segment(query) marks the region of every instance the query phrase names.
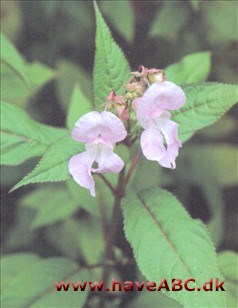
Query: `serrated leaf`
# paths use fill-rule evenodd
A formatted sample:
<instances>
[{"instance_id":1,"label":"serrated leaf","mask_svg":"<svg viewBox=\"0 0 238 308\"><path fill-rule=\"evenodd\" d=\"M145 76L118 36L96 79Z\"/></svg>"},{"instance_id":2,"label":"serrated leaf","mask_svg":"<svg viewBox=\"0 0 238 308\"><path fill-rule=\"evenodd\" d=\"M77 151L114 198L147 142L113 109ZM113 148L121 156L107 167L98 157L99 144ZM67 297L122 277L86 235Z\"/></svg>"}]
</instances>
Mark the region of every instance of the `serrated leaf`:
<instances>
[{"instance_id":1,"label":"serrated leaf","mask_svg":"<svg viewBox=\"0 0 238 308\"><path fill-rule=\"evenodd\" d=\"M28 88L28 79L24 64L24 61L18 52L10 41L1 33L0 35L1 45L1 61L11 68L23 81Z\"/></svg>"},{"instance_id":2,"label":"serrated leaf","mask_svg":"<svg viewBox=\"0 0 238 308\"><path fill-rule=\"evenodd\" d=\"M30 158L42 155L52 143L67 133L67 131L59 128L55 128L39 123L34 120L23 110L8 103L2 102L1 105L1 150L2 148L1 164L6 165L16 165L21 163Z\"/></svg>"},{"instance_id":3,"label":"serrated leaf","mask_svg":"<svg viewBox=\"0 0 238 308\"><path fill-rule=\"evenodd\" d=\"M68 293L63 291L57 293L55 286L56 280L59 284L62 281L68 282L73 281L77 283L80 279L83 282L88 280L88 272L84 269L80 269L76 263L69 259L63 258L49 258L47 259L33 260L33 262L29 262L27 268L18 272L17 275L12 275L11 283L9 285L2 295L2 305L5 307L63 307L83 307L88 294L87 287L84 292L74 292L73 288L69 287ZM16 261L17 263L17 255L15 255Z\"/></svg>"},{"instance_id":4,"label":"serrated leaf","mask_svg":"<svg viewBox=\"0 0 238 308\"><path fill-rule=\"evenodd\" d=\"M32 172L31 172L12 188L11 192L12 191L22 186L33 183L54 182L63 181L67 180L70 176L68 169L68 164L69 160L72 156L77 154L81 152L83 148L83 144L76 142L68 135L68 136L62 138L57 141L47 150L38 164Z\"/></svg>"},{"instance_id":5,"label":"serrated leaf","mask_svg":"<svg viewBox=\"0 0 238 308\"><path fill-rule=\"evenodd\" d=\"M189 11L185 3L179 2L173 2L167 1L169 2L164 2L162 7L158 12L155 17L152 23L152 25L149 32L149 36L152 37L161 36L167 38L172 36L172 37L181 30L181 28L185 25L188 20L189 16ZM173 22L170 21L172 20Z\"/></svg>"},{"instance_id":6,"label":"serrated leaf","mask_svg":"<svg viewBox=\"0 0 238 308\"><path fill-rule=\"evenodd\" d=\"M108 28L97 6L96 2L94 2L97 29L96 32L96 51L95 58L93 79L94 85L94 102L96 107L100 107L105 101L105 99L113 89L117 94L122 94L123 90L123 85L129 77L129 66L127 61L122 51L114 41Z\"/></svg>"},{"instance_id":7,"label":"serrated leaf","mask_svg":"<svg viewBox=\"0 0 238 308\"><path fill-rule=\"evenodd\" d=\"M30 228L34 229L45 226L50 225L63 220L71 216L76 212L79 207L79 205L71 196L66 186L62 186L56 187L47 185L49 186L40 188L39 188L30 193L23 197L20 201L20 205L31 209L35 210L36 213L31 223ZM51 196L49 199L49 195Z\"/></svg>"},{"instance_id":8,"label":"serrated leaf","mask_svg":"<svg viewBox=\"0 0 238 308\"><path fill-rule=\"evenodd\" d=\"M203 224L199 221L193 220L175 197L167 191L160 189L156 190L152 189L136 194L132 192L124 199L123 208L125 234L133 249L135 258L139 268L145 277L150 281L154 281L158 282L165 278L170 284L173 278L178 278L184 280L190 277L196 278L195 288L202 287L203 283L209 280L211 277L222 278L217 266L216 254L214 248ZM177 292L166 292L165 295L177 301L185 307L225 307L225 296L224 292L206 292L201 289L201 291L188 292L184 290Z\"/></svg>"},{"instance_id":9,"label":"serrated leaf","mask_svg":"<svg viewBox=\"0 0 238 308\"><path fill-rule=\"evenodd\" d=\"M227 293L227 307L237 307L238 297L237 288L238 290L238 255L236 252L230 251L226 250L228 251L222 251L218 256L218 264L224 276L225 280L225 289Z\"/></svg>"},{"instance_id":10,"label":"serrated leaf","mask_svg":"<svg viewBox=\"0 0 238 308\"><path fill-rule=\"evenodd\" d=\"M67 116L67 126L70 130L71 129L73 128L76 122L80 117L89 112L92 111L93 106L92 105L88 98L84 95L79 85L77 84L74 89L71 98Z\"/></svg>"},{"instance_id":11,"label":"serrated leaf","mask_svg":"<svg viewBox=\"0 0 238 308\"><path fill-rule=\"evenodd\" d=\"M192 83L201 82L206 80L210 72L211 64L211 52L199 52L188 55L184 57L178 62L168 66L165 70L167 80L171 81L177 84L185 84Z\"/></svg>"},{"instance_id":12,"label":"serrated leaf","mask_svg":"<svg viewBox=\"0 0 238 308\"><path fill-rule=\"evenodd\" d=\"M100 6L102 10L103 14L104 14L108 17L112 24L116 29L127 41L131 43L132 42L134 37L135 23L135 16L133 8L133 4L132 2L127 0L128 1L104 1L100 2Z\"/></svg>"},{"instance_id":13,"label":"serrated leaf","mask_svg":"<svg viewBox=\"0 0 238 308\"><path fill-rule=\"evenodd\" d=\"M186 141L193 134L198 130L202 128L212 124L216 121L228 111L238 100L238 89L236 85L223 84L217 83L203 83L201 84L188 85L183 87L186 95L186 104L180 110L172 111L173 120L179 123L179 135L182 141Z\"/></svg>"}]
</instances>

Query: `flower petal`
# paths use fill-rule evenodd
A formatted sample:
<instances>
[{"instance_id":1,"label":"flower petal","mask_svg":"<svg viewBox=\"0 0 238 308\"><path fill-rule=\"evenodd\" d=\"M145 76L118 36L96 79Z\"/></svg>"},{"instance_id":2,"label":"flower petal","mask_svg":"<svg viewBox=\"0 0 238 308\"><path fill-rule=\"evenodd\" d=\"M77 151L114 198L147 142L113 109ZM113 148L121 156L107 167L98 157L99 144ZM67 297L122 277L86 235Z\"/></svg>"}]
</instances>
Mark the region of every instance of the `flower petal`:
<instances>
[{"instance_id":1,"label":"flower petal","mask_svg":"<svg viewBox=\"0 0 238 308\"><path fill-rule=\"evenodd\" d=\"M99 151L96 158L96 162L98 163L98 167L97 169L93 169L94 172L101 173L118 173L122 170L124 166L124 162L122 160L118 155L113 152L113 148L106 145L102 145L100 153Z\"/></svg>"},{"instance_id":2,"label":"flower petal","mask_svg":"<svg viewBox=\"0 0 238 308\"><path fill-rule=\"evenodd\" d=\"M148 128L142 133L141 138L141 145L142 151L145 157L150 160L154 161L158 161L163 167L171 168L171 165L169 159L168 159L166 150L163 144L163 137L158 129L152 128Z\"/></svg>"},{"instance_id":3,"label":"flower petal","mask_svg":"<svg viewBox=\"0 0 238 308\"><path fill-rule=\"evenodd\" d=\"M85 142L89 143L92 142L96 142L97 140L114 143L118 142L122 140L126 137L127 133L124 126L122 122L117 116L110 112L106 111L100 113L96 111L93 111L86 114L79 119L76 123L74 128L72 132L72 138L80 142Z\"/></svg>"},{"instance_id":4,"label":"flower petal","mask_svg":"<svg viewBox=\"0 0 238 308\"><path fill-rule=\"evenodd\" d=\"M103 124L104 126L102 132L102 138L112 143L114 143L122 141L127 136L127 132L123 123L116 115L112 113L107 111L103 111L101 114L103 120Z\"/></svg>"},{"instance_id":5,"label":"flower petal","mask_svg":"<svg viewBox=\"0 0 238 308\"><path fill-rule=\"evenodd\" d=\"M80 142L91 142L95 140L98 137L99 133L97 127L100 127L102 120L101 114L100 113L96 111L92 111L79 118L74 127L71 134L73 139Z\"/></svg>"},{"instance_id":6,"label":"flower petal","mask_svg":"<svg viewBox=\"0 0 238 308\"><path fill-rule=\"evenodd\" d=\"M143 128L148 128L150 125L150 121L159 116L166 110L171 110L178 109L185 104L186 99L184 91L180 87L173 83L168 81L162 82L156 82L149 87L144 94L142 98L136 100L135 103L137 113L137 117L139 122Z\"/></svg>"},{"instance_id":7,"label":"flower petal","mask_svg":"<svg viewBox=\"0 0 238 308\"><path fill-rule=\"evenodd\" d=\"M167 145L167 154L172 165L172 168L175 168L176 166L175 160L178 155L179 146L180 148L182 145L178 137L178 124L175 122L168 119L162 119L160 122L159 126L165 138Z\"/></svg>"},{"instance_id":8,"label":"flower petal","mask_svg":"<svg viewBox=\"0 0 238 308\"><path fill-rule=\"evenodd\" d=\"M160 108L165 109L171 110L175 110L180 108L184 105L186 101L186 97L184 92L181 87L169 81L165 81L161 83L156 83L158 88L158 94L156 100L156 102Z\"/></svg>"},{"instance_id":9,"label":"flower petal","mask_svg":"<svg viewBox=\"0 0 238 308\"><path fill-rule=\"evenodd\" d=\"M76 182L81 186L90 190L90 194L95 197L95 184L93 178L91 174L91 167L96 157L96 152L95 150L87 151L76 155L71 158L69 162L69 171L70 173L73 177Z\"/></svg>"}]
</instances>

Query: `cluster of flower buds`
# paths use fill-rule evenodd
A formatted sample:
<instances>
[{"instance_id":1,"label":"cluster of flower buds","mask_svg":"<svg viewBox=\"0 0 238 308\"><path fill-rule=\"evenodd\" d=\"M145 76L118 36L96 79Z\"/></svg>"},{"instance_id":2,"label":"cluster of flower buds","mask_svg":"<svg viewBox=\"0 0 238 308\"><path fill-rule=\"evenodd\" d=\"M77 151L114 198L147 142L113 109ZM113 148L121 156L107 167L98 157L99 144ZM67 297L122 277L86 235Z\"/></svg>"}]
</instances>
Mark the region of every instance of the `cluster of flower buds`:
<instances>
[{"instance_id":1,"label":"cluster of flower buds","mask_svg":"<svg viewBox=\"0 0 238 308\"><path fill-rule=\"evenodd\" d=\"M126 138L127 132L123 123L130 120L130 113L135 111L138 124L144 129L141 135L140 141L143 154L149 160L156 161L162 166L168 168L176 168L175 160L178 155L178 150L182 145L178 137L178 124L171 120L171 115L168 110L173 110L181 108L185 103L186 99L184 91L178 86L170 81L166 81L164 71L157 69L148 69L141 65L140 70L131 73L132 76L124 86L125 92L125 96L117 95L113 89L107 97L105 103L105 111L100 113L95 111L90 112L79 119L76 123L71 135L77 141L86 143L86 151L72 157L69 162L69 170L75 181L80 185L90 190L91 195L95 196L95 186L91 173L119 173L125 165L119 156L114 153L113 150L117 142L120 142ZM92 167L95 161L97 164L97 168Z\"/></svg>"}]
</instances>

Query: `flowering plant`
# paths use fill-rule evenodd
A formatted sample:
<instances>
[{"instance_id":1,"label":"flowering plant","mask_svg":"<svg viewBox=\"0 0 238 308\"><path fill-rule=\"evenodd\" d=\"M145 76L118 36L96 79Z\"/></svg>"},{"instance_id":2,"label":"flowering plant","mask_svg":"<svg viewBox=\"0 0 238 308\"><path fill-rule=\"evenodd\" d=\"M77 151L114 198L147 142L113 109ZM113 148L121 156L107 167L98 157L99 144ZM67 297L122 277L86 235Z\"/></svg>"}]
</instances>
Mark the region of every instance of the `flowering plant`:
<instances>
[{"instance_id":1,"label":"flowering plant","mask_svg":"<svg viewBox=\"0 0 238 308\"><path fill-rule=\"evenodd\" d=\"M4 290L3 303L5 307L26 307L30 306L51 307L121 307L125 305L160 307L181 305L185 307L226 307L226 292L206 292L199 287L211 278L230 279L223 264L234 257L232 253L217 256L214 246L219 247L224 235L222 227L222 199L219 187L223 182L234 183L230 174L234 166L229 165L226 151L218 160L217 147L204 148L202 136L205 128L220 119L237 101L237 86L215 82L205 82L210 70L210 52L200 52L186 56L178 62L162 69L159 57L153 69L140 65L137 70L131 69L121 48L116 44L96 2L93 3L96 17L96 47L93 74L93 92L91 86L90 79L84 69L74 74L75 66L61 62L58 68L51 69L37 62L29 63L21 56L10 41L3 34L1 38L4 47L2 53L3 78L9 87L3 91L2 114L2 165L15 166L26 162L23 169L16 167L16 174L11 173L11 168L6 168L4 178L11 193L5 198L11 204L12 196L19 196L18 219L9 235L11 245L6 247L6 254L21 250L14 255L7 255L3 261L4 274L9 284ZM89 295L88 291L63 293L52 291L55 281L103 281L106 287L111 277L119 280L145 280L154 281L195 278L194 287L198 292L188 292L183 289L178 292L170 292L165 285L162 289L166 299L156 292L155 302L143 292L126 298L118 294L114 296L107 291ZM53 79L57 81L51 97L53 102L55 87L60 95L59 103L51 116L62 114L67 109L66 128L53 127L36 121L24 109L35 110L37 104L27 105L43 85ZM207 227L198 219L191 206L183 198L185 194L199 203L200 198L194 196L194 185L200 186L210 205L211 218L206 221ZM48 96L42 90L42 105L38 106L38 120L43 113L42 122L47 121ZM132 2L108 1L109 5L131 6ZM219 165L225 162L226 176L220 178ZM18 176L22 176L22 170L30 172L16 184ZM72 44L72 37L63 33L68 45ZM27 184L36 184L34 191L29 192ZM114 25L120 29L121 19L117 18ZM171 10L171 3L165 1L166 10ZM199 137L195 144L192 138L196 133ZM74 6L87 4L69 1ZM42 157L35 167L35 157ZM87 30L84 34L85 45L88 38ZM101 1L100 6L104 6L107 1ZM180 202L173 194L179 195ZM72 14L78 10L70 9ZM86 21L82 13L82 21ZM73 56L77 59L77 51ZM34 245L37 240L39 247Z\"/></svg>"}]
</instances>

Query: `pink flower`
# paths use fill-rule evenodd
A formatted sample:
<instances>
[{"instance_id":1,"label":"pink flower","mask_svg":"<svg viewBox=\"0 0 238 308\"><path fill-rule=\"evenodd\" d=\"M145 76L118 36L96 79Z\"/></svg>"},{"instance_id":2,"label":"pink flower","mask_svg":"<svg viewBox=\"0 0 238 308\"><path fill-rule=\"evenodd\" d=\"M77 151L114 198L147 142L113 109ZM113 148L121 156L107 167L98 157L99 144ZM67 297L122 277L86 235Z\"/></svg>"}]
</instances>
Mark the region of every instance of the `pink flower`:
<instances>
[{"instance_id":1,"label":"pink flower","mask_svg":"<svg viewBox=\"0 0 238 308\"><path fill-rule=\"evenodd\" d=\"M72 133L72 138L80 142L86 142L86 151L72 157L69 162L69 172L77 183L81 186L89 189L92 196L95 196L95 184L91 172L100 173L118 173L124 168L124 163L119 156L114 153L113 152L116 142L122 141L126 137L127 133L121 120L117 116L110 112L104 111L100 113L96 111L92 111L81 117L76 123ZM92 167L94 162L98 163L96 167Z\"/></svg>"},{"instance_id":2,"label":"pink flower","mask_svg":"<svg viewBox=\"0 0 238 308\"><path fill-rule=\"evenodd\" d=\"M178 124L170 119L172 115L166 110L173 110L181 108L185 103L186 99L185 94L181 88L173 83L168 81L156 82L149 87L142 97L141 97L133 101L133 106L136 110L138 120L141 126L145 129L141 136L141 145L144 156L148 159L157 161L162 166L168 168L176 168L175 160L178 155L178 150L182 145L178 137Z\"/></svg>"}]
</instances>

